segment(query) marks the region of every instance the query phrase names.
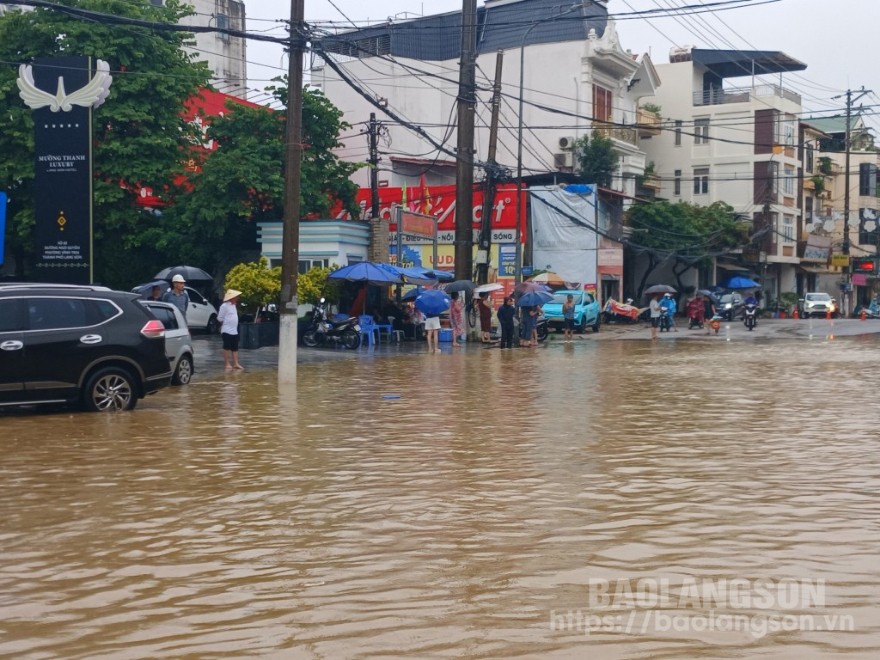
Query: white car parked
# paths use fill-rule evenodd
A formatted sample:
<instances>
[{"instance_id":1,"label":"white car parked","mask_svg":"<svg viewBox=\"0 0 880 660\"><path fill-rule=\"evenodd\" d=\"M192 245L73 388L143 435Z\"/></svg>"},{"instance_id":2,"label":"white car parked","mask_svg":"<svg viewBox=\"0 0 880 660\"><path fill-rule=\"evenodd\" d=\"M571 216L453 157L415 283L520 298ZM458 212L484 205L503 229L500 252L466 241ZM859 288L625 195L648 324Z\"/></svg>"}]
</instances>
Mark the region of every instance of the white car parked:
<instances>
[{"instance_id":1,"label":"white car parked","mask_svg":"<svg viewBox=\"0 0 880 660\"><path fill-rule=\"evenodd\" d=\"M192 329L204 330L210 334L214 334L218 332L219 328L219 324L217 320L217 309L201 294L197 291L189 287L185 287L189 297L189 305L186 316L188 326Z\"/></svg>"},{"instance_id":2,"label":"white car parked","mask_svg":"<svg viewBox=\"0 0 880 660\"><path fill-rule=\"evenodd\" d=\"M217 318L217 309L200 293L191 287L184 287L189 297L189 304L186 314L187 325L192 330L204 331L210 334L218 333L219 325ZM170 283L166 281L155 281L147 284L142 284L132 288L132 292L137 293L146 298L150 293L151 285L159 286L163 295L168 290Z\"/></svg>"},{"instance_id":3,"label":"white car parked","mask_svg":"<svg viewBox=\"0 0 880 660\"><path fill-rule=\"evenodd\" d=\"M173 385L188 385L194 373L194 353L191 336L185 319L179 309L172 304L156 301L140 300L141 304L145 306L165 326L165 351L171 365L173 375L171 381Z\"/></svg>"}]
</instances>

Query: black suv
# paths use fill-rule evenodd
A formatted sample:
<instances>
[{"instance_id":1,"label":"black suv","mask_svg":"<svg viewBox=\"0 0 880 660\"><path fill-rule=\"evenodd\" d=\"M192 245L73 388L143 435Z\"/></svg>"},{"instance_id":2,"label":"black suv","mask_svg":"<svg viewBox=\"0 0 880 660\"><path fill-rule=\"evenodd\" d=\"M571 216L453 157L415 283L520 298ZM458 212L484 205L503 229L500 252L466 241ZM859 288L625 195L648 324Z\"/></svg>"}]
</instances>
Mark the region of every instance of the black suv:
<instances>
[{"instance_id":1,"label":"black suv","mask_svg":"<svg viewBox=\"0 0 880 660\"><path fill-rule=\"evenodd\" d=\"M78 403L93 411L133 409L139 399L169 385L172 373L165 349L164 326L138 302L135 294L113 291L104 287L42 284L11 284L0 284L0 406L42 403Z\"/></svg>"}]
</instances>

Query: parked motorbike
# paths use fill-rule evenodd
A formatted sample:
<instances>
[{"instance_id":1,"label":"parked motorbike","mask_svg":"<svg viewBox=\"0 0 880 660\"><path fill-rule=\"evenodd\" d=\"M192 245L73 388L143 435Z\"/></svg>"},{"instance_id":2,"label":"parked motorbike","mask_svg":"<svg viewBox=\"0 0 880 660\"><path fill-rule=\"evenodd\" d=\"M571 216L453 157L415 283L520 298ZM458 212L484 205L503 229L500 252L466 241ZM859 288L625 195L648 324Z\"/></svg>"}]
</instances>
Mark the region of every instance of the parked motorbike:
<instances>
[{"instance_id":1,"label":"parked motorbike","mask_svg":"<svg viewBox=\"0 0 880 660\"><path fill-rule=\"evenodd\" d=\"M536 322L537 337L538 341L542 341L546 340L549 334L549 323L546 317L540 315Z\"/></svg>"},{"instance_id":2,"label":"parked motorbike","mask_svg":"<svg viewBox=\"0 0 880 660\"><path fill-rule=\"evenodd\" d=\"M311 324L304 333L302 339L304 345L308 347L322 346L331 343L339 344L349 349L357 349L360 344L360 328L355 317L350 317L337 321L329 319L325 299L321 298L319 303L313 311Z\"/></svg>"},{"instance_id":3,"label":"parked motorbike","mask_svg":"<svg viewBox=\"0 0 880 660\"><path fill-rule=\"evenodd\" d=\"M749 303L744 305L743 312L743 321L748 330L752 331L755 327L757 323L757 305Z\"/></svg>"}]
</instances>

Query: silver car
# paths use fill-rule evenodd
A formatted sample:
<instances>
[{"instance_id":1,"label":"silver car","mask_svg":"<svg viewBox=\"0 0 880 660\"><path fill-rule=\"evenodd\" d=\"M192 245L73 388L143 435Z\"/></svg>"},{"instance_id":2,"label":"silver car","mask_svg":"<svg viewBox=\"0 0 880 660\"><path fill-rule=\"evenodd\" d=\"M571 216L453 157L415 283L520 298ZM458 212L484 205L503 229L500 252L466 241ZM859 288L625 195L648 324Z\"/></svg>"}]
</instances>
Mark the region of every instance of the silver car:
<instances>
[{"instance_id":1,"label":"silver car","mask_svg":"<svg viewBox=\"0 0 880 660\"><path fill-rule=\"evenodd\" d=\"M185 319L179 309L174 305L162 302L141 300L141 304L148 308L157 319L162 322L165 328L165 350L173 372L172 385L185 385L189 383L194 373L194 353L191 336Z\"/></svg>"}]
</instances>

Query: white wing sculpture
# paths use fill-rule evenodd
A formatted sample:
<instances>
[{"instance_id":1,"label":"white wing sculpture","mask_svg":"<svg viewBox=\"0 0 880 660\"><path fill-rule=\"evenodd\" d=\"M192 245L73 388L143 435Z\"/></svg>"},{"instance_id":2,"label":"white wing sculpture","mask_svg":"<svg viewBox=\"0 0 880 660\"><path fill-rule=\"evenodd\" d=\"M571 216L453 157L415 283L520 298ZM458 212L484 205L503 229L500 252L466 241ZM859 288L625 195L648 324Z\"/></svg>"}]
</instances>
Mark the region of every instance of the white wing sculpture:
<instances>
[{"instance_id":1,"label":"white wing sculpture","mask_svg":"<svg viewBox=\"0 0 880 660\"><path fill-rule=\"evenodd\" d=\"M20 65L17 85L20 90L20 96L30 108L35 109L47 107L53 112L70 111L74 105L84 107L98 107L106 100L112 80L107 62L99 59L96 65L96 73L87 84L69 95L65 91L63 75L58 77L57 90L55 96L36 87L31 65Z\"/></svg>"}]
</instances>

